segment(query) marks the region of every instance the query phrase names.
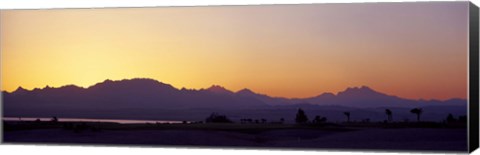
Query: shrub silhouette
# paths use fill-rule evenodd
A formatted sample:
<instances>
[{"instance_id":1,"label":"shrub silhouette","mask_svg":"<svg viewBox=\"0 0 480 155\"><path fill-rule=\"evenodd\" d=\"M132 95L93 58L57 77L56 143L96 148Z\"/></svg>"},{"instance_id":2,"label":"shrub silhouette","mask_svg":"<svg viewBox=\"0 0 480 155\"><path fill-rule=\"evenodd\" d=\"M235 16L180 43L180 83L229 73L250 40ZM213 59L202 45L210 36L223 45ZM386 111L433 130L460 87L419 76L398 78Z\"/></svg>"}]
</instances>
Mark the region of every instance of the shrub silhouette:
<instances>
[{"instance_id":1,"label":"shrub silhouette","mask_svg":"<svg viewBox=\"0 0 480 155\"><path fill-rule=\"evenodd\" d=\"M241 124L244 124L248 122L248 119L242 119L240 120Z\"/></svg>"},{"instance_id":2,"label":"shrub silhouette","mask_svg":"<svg viewBox=\"0 0 480 155\"><path fill-rule=\"evenodd\" d=\"M419 122L420 121L420 117L423 112L423 109L421 108L413 108L415 109L411 109L410 112L417 115L417 121Z\"/></svg>"},{"instance_id":3,"label":"shrub silhouette","mask_svg":"<svg viewBox=\"0 0 480 155\"><path fill-rule=\"evenodd\" d=\"M308 120L308 118L305 113L302 109L298 109L295 120L297 124L298 123L306 123Z\"/></svg>"},{"instance_id":4,"label":"shrub silhouette","mask_svg":"<svg viewBox=\"0 0 480 155\"><path fill-rule=\"evenodd\" d=\"M458 121L463 123L467 123L467 116L466 115L462 115L458 117Z\"/></svg>"},{"instance_id":5,"label":"shrub silhouette","mask_svg":"<svg viewBox=\"0 0 480 155\"><path fill-rule=\"evenodd\" d=\"M370 118L366 118L362 120L362 123L370 123Z\"/></svg>"},{"instance_id":6,"label":"shrub silhouette","mask_svg":"<svg viewBox=\"0 0 480 155\"><path fill-rule=\"evenodd\" d=\"M212 113L209 117L206 118L205 122L208 123L234 123L224 115L220 115L216 113Z\"/></svg>"},{"instance_id":7,"label":"shrub silhouette","mask_svg":"<svg viewBox=\"0 0 480 155\"><path fill-rule=\"evenodd\" d=\"M66 130L70 130L74 129L74 124L69 122L65 123L64 123L62 128Z\"/></svg>"},{"instance_id":8,"label":"shrub silhouette","mask_svg":"<svg viewBox=\"0 0 480 155\"><path fill-rule=\"evenodd\" d=\"M324 123L328 120L327 119L326 117L322 117L318 115L316 116L315 116L314 120L311 122L318 124Z\"/></svg>"},{"instance_id":9,"label":"shrub silhouette","mask_svg":"<svg viewBox=\"0 0 480 155\"><path fill-rule=\"evenodd\" d=\"M452 123L457 121L451 113L447 116L446 121L448 123Z\"/></svg>"},{"instance_id":10,"label":"shrub silhouette","mask_svg":"<svg viewBox=\"0 0 480 155\"><path fill-rule=\"evenodd\" d=\"M392 122L393 118L392 117L392 111L390 109L386 109L385 112L386 113L388 122Z\"/></svg>"},{"instance_id":11,"label":"shrub silhouette","mask_svg":"<svg viewBox=\"0 0 480 155\"><path fill-rule=\"evenodd\" d=\"M350 122L350 112L344 112L344 114L347 118L347 122Z\"/></svg>"},{"instance_id":12,"label":"shrub silhouette","mask_svg":"<svg viewBox=\"0 0 480 155\"><path fill-rule=\"evenodd\" d=\"M53 118L52 116L51 122L55 122L54 123L58 122L58 118L54 116Z\"/></svg>"},{"instance_id":13,"label":"shrub silhouette","mask_svg":"<svg viewBox=\"0 0 480 155\"><path fill-rule=\"evenodd\" d=\"M317 123L320 122L321 117L318 115L316 115L312 121L313 123Z\"/></svg>"},{"instance_id":14,"label":"shrub silhouette","mask_svg":"<svg viewBox=\"0 0 480 155\"><path fill-rule=\"evenodd\" d=\"M77 133L82 132L90 128L90 126L89 126L84 122L83 122L79 124L74 124L73 127L74 132Z\"/></svg>"},{"instance_id":15,"label":"shrub silhouette","mask_svg":"<svg viewBox=\"0 0 480 155\"><path fill-rule=\"evenodd\" d=\"M268 121L267 120L262 118L261 120L262 124L264 124Z\"/></svg>"}]
</instances>

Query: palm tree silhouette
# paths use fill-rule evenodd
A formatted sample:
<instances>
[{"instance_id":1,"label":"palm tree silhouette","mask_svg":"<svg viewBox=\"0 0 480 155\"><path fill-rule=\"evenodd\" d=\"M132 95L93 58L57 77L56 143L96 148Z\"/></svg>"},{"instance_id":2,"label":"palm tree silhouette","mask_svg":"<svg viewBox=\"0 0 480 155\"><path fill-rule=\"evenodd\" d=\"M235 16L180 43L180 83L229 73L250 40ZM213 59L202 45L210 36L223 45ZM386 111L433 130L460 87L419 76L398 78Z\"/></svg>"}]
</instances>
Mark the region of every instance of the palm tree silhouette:
<instances>
[{"instance_id":1,"label":"palm tree silhouette","mask_svg":"<svg viewBox=\"0 0 480 155\"><path fill-rule=\"evenodd\" d=\"M387 119L390 123L392 120L392 111L390 109L386 109L385 112L387 116Z\"/></svg>"},{"instance_id":2,"label":"palm tree silhouette","mask_svg":"<svg viewBox=\"0 0 480 155\"><path fill-rule=\"evenodd\" d=\"M350 122L350 112L344 112L344 114L347 118L347 122Z\"/></svg>"},{"instance_id":3,"label":"palm tree silhouette","mask_svg":"<svg viewBox=\"0 0 480 155\"><path fill-rule=\"evenodd\" d=\"M410 112L417 115L417 120L419 123L420 119L420 115L423 113L423 109L421 108L415 108L410 111Z\"/></svg>"}]
</instances>

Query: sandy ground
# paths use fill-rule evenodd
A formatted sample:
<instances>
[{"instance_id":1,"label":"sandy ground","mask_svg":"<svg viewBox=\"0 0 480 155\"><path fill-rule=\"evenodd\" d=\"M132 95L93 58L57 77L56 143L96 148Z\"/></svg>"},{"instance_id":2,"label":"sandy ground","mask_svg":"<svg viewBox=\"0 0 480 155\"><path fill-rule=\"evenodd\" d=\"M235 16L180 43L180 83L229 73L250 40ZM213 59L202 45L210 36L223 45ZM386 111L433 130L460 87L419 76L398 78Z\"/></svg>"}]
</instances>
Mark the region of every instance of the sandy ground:
<instances>
[{"instance_id":1,"label":"sandy ground","mask_svg":"<svg viewBox=\"0 0 480 155\"><path fill-rule=\"evenodd\" d=\"M195 146L220 146L243 147L269 147L317 149L317 148L338 149L370 149L393 150L456 151L465 151L467 147L467 136L466 129L442 129L411 128L407 129L363 129L352 131L344 132L304 129L286 129L272 130L255 133L246 133L230 131L183 130L104 130L99 132L85 131L80 133L76 133L72 131L60 129L43 129L16 131L9 131L4 133L4 141L8 143L64 143L87 144L118 144L141 145L172 145Z\"/></svg>"}]
</instances>

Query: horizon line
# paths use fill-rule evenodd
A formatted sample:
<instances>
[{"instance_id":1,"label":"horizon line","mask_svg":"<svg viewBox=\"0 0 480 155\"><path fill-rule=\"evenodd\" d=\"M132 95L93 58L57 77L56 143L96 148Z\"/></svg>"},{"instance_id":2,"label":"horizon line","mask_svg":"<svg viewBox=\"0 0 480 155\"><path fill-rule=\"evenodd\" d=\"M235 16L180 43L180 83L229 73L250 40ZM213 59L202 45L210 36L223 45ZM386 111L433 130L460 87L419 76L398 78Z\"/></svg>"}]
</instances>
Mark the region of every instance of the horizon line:
<instances>
[{"instance_id":1,"label":"horizon line","mask_svg":"<svg viewBox=\"0 0 480 155\"><path fill-rule=\"evenodd\" d=\"M249 90L256 94L263 95L274 98L297 99L301 99L312 98L317 97L324 94L332 94L336 96L340 93L343 92L347 91L349 89L356 89L367 88L375 92L389 96L398 97L398 98L414 100L424 100L429 101L433 100L444 101L455 99L458 99L467 100L467 98L455 97L450 97L447 99L438 99L432 98L428 99L422 98L413 99L411 98L388 94L378 91L366 85L356 86L351 86L347 87L341 91L335 92L337 93L329 92L322 92L317 95L306 97L293 97L273 96L268 94L255 91L249 88L243 88L236 91L234 91L223 86L218 84L211 84L209 87L205 88L201 88L197 89L193 88L188 88L184 87L178 88L172 85L153 78L139 77L135 77L137 78L125 78L118 80L106 79L100 82L97 82L91 85L85 87L74 84L67 84L56 87L52 87L48 85L42 88L38 87L37 87L30 89L26 89L21 86L19 86L14 90L10 91L4 90L2 88L1 92L13 93L19 89L23 89L29 91L33 91L39 89L39 90L43 90L47 88L55 89L69 86L73 86L78 87L84 89L89 89L89 88L107 81L118 82L122 81L141 80L152 80L158 82L162 84L168 85L178 90L186 89L187 90L194 90L198 91L203 90L207 90L212 87L217 86L229 91L233 93L237 93L243 90Z\"/></svg>"}]
</instances>

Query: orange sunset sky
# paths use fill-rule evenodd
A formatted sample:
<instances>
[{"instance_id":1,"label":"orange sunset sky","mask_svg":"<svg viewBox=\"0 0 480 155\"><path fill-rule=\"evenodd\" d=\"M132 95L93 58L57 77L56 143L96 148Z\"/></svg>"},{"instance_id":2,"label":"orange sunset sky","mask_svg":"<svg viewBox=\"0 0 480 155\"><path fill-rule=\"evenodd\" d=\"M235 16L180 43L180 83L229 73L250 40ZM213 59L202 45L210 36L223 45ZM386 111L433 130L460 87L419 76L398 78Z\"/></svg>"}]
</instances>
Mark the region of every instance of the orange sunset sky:
<instances>
[{"instance_id":1,"label":"orange sunset sky","mask_svg":"<svg viewBox=\"0 0 480 155\"><path fill-rule=\"evenodd\" d=\"M0 11L1 90L13 91L20 86L27 89L42 88L47 85L55 87L70 84L87 87L107 79L115 80L139 77L152 78L179 88L205 88L215 84L234 91L247 88L257 92L273 96L294 97L310 97L326 92L339 92L349 87L365 85L384 93L412 99L434 99L467 98L468 2L421 2L415 3L384 3L244 6L176 7L104 9L7 10Z\"/></svg>"}]
</instances>

